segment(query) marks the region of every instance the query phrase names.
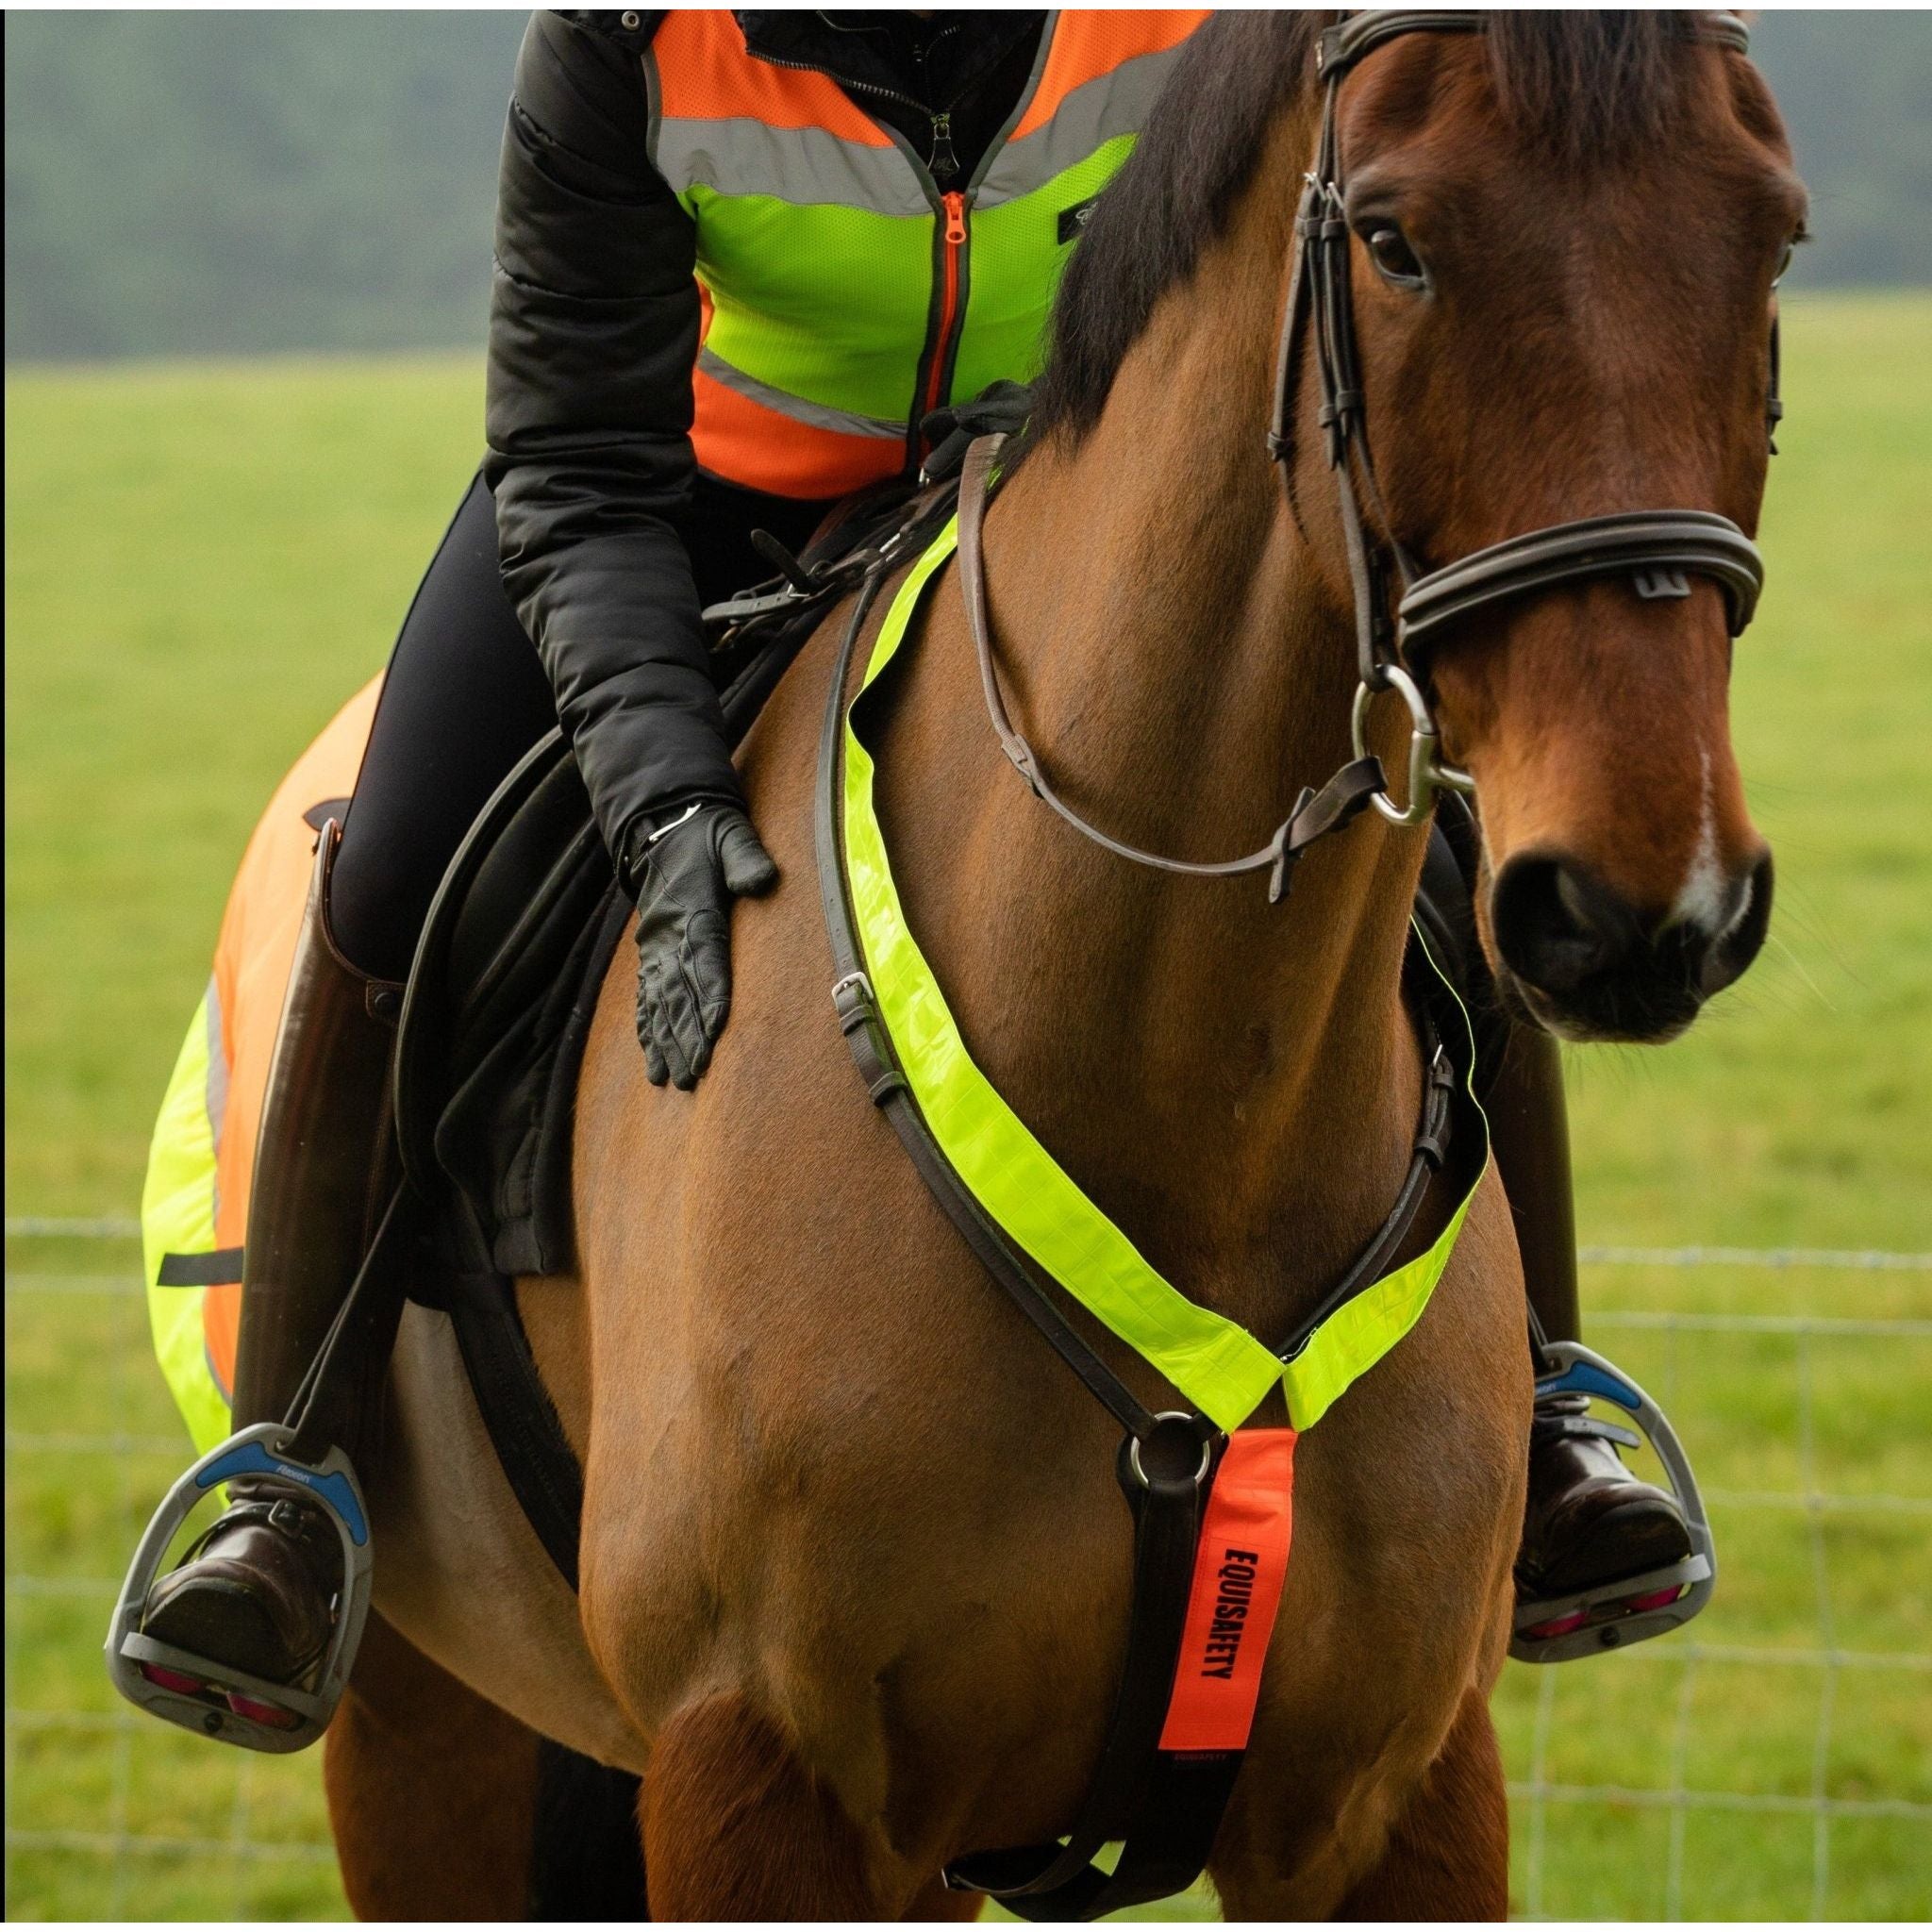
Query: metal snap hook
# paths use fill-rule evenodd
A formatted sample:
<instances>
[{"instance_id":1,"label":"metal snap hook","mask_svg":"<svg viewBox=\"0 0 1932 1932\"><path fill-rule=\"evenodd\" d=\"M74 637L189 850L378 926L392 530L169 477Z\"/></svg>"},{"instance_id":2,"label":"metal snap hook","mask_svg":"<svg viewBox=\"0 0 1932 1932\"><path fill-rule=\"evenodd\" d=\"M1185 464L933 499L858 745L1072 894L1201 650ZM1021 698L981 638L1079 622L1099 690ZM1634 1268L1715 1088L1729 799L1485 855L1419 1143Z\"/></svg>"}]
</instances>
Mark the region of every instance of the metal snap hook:
<instances>
[{"instance_id":1,"label":"metal snap hook","mask_svg":"<svg viewBox=\"0 0 1932 1932\"><path fill-rule=\"evenodd\" d=\"M1440 741L1428 705L1413 677L1399 664L1386 661L1381 667L1386 689L1393 689L1403 697L1410 716L1407 806L1399 808L1385 792L1373 793L1369 802L1391 825L1412 827L1429 820L1438 790L1474 792L1474 781L1467 773L1441 762L1437 757ZM1369 755L1366 738L1367 718L1376 692L1367 682L1358 684L1354 702L1351 727L1354 754L1358 759Z\"/></svg>"}]
</instances>

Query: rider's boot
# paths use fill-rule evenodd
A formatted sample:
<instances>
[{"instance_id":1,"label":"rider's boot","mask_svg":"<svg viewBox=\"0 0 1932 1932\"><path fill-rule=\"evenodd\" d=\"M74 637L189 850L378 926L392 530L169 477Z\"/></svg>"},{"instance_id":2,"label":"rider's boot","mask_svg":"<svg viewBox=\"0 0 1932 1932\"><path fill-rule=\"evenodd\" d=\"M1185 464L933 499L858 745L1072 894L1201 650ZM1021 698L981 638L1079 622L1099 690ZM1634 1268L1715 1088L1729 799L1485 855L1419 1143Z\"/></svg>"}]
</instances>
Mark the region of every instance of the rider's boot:
<instances>
[{"instance_id":1,"label":"rider's boot","mask_svg":"<svg viewBox=\"0 0 1932 1932\"><path fill-rule=\"evenodd\" d=\"M386 1174L391 1068L401 988L362 974L336 947L328 918L329 883L339 829L331 823L324 830L267 1084L254 1171L243 1260L244 1287L233 1404L234 1427L284 1418L325 1340L369 1240ZM325 1512L280 1485L238 1479L230 1484L231 1507L150 1591L141 1628L145 1636L269 1682L292 1686L329 1644L342 1570L337 1535ZM379 1393L379 1378L371 1372L348 1407L366 1416ZM353 1460L358 1444L336 1442Z\"/></svg>"},{"instance_id":2,"label":"rider's boot","mask_svg":"<svg viewBox=\"0 0 1932 1932\"><path fill-rule=\"evenodd\" d=\"M1616 1444L1636 1439L1591 1418L1587 1397L1572 1394L1538 1397L1531 1431L1525 1519L1516 1569L1519 1598L1526 1602L1562 1598L1662 1570L1692 1555L1691 1538L1683 1510L1670 1492L1638 1479L1624 1464ZM1509 1198L1535 1324L1542 1341L1581 1341L1568 1134L1560 1058L1556 1042L1541 1031L1511 1025L1482 1098L1491 1127L1493 1152Z\"/></svg>"}]
</instances>

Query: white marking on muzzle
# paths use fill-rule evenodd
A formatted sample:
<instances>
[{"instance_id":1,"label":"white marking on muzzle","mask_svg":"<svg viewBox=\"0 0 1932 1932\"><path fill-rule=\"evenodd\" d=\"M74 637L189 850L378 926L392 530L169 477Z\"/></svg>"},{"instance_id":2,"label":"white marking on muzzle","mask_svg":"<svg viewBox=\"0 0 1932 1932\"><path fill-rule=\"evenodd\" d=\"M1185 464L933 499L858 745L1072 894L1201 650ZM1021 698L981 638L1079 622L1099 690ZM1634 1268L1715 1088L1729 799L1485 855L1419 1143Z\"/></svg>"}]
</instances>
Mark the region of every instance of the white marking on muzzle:
<instances>
[{"instance_id":1,"label":"white marking on muzzle","mask_svg":"<svg viewBox=\"0 0 1932 1932\"><path fill-rule=\"evenodd\" d=\"M1702 802L1699 832L1686 878L1673 905L1666 927L1692 923L1708 936L1717 937L1721 926L1727 927L1742 915L1743 907L1729 908L1726 879L1718 854L1715 791L1710 753L1702 749ZM1748 906L1750 894L1747 888L1743 905Z\"/></svg>"}]
</instances>

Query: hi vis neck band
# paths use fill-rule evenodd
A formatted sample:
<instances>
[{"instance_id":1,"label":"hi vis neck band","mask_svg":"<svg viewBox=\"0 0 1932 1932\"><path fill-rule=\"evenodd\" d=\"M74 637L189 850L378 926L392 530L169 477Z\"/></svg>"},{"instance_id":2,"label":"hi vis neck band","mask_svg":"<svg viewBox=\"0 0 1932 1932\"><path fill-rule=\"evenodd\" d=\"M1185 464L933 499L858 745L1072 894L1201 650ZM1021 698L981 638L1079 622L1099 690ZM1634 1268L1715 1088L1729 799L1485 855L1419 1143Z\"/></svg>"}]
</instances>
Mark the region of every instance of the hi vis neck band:
<instances>
[{"instance_id":1,"label":"hi vis neck band","mask_svg":"<svg viewBox=\"0 0 1932 1932\"><path fill-rule=\"evenodd\" d=\"M1416 1324L1446 1266L1474 1194L1474 1181L1433 1246L1371 1285L1329 1317L1286 1364L1244 1327L1190 1300L1158 1273L1045 1150L974 1062L928 963L908 929L874 808L874 761L854 727L848 708L844 747L844 853L854 909L874 997L914 1098L947 1158L1006 1234L1108 1328L1159 1370L1180 1392L1226 1431L1238 1428L1279 1382L1294 1429L1304 1431ZM876 639L859 695L876 680L897 654L926 586L957 547L957 521L950 522L902 583Z\"/></svg>"}]
</instances>

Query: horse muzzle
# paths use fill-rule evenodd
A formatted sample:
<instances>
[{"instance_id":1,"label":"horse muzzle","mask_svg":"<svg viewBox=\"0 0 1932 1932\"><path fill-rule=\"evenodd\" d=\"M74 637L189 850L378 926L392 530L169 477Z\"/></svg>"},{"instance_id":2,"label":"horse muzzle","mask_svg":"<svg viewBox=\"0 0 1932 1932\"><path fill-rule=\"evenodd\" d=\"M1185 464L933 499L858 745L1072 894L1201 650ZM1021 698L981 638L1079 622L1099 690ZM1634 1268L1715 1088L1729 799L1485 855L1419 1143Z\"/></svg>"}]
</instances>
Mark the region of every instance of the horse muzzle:
<instances>
[{"instance_id":1,"label":"horse muzzle","mask_svg":"<svg viewBox=\"0 0 1932 1932\"><path fill-rule=\"evenodd\" d=\"M1505 1001L1548 1030L1569 1040L1656 1043L1681 1033L1709 997L1736 981L1757 957L1767 932L1773 893L1773 865L1768 850L1736 872L1700 907L1647 917L1589 868L1563 854L1543 851L1517 854L1497 874L1490 897L1489 918Z\"/></svg>"}]
</instances>

